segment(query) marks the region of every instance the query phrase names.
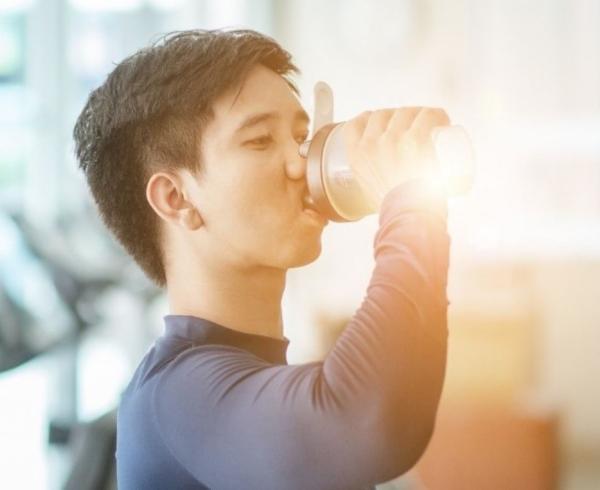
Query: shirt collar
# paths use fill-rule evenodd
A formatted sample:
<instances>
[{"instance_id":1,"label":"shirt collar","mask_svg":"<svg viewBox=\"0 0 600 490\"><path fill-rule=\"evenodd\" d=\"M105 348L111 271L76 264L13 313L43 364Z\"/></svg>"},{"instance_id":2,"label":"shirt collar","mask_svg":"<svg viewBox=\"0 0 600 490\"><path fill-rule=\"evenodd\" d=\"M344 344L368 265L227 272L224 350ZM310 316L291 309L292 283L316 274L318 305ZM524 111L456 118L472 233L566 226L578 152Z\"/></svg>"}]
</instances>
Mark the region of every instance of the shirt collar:
<instances>
[{"instance_id":1,"label":"shirt collar","mask_svg":"<svg viewBox=\"0 0 600 490\"><path fill-rule=\"evenodd\" d=\"M210 344L231 345L250 352L262 359L273 364L287 364L286 357L289 340L285 335L282 339L237 331L216 323L209 320L189 315L165 315L164 319L165 323L165 337L175 337L182 338L192 341L196 344Z\"/></svg>"}]
</instances>

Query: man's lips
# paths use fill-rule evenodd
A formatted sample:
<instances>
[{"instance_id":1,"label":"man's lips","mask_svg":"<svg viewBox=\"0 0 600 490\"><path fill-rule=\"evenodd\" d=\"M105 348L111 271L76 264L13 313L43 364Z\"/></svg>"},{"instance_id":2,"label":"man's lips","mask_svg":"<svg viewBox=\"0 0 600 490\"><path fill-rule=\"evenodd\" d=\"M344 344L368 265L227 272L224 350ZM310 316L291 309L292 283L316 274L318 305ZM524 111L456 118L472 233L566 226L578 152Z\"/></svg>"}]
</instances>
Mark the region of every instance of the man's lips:
<instances>
[{"instance_id":1,"label":"man's lips","mask_svg":"<svg viewBox=\"0 0 600 490\"><path fill-rule=\"evenodd\" d=\"M310 195L305 193L302 200L302 212L309 216L313 219L318 221L324 225L328 223L327 218L320 213L316 207Z\"/></svg>"},{"instance_id":2,"label":"man's lips","mask_svg":"<svg viewBox=\"0 0 600 490\"><path fill-rule=\"evenodd\" d=\"M306 194L303 196L302 203L303 209L311 209L314 211L318 213L318 211L310 194Z\"/></svg>"},{"instance_id":3,"label":"man's lips","mask_svg":"<svg viewBox=\"0 0 600 490\"><path fill-rule=\"evenodd\" d=\"M328 223L328 220L322 215L316 211L312 209L308 208L306 208L301 212L305 215L316 222L317 222L324 226Z\"/></svg>"}]
</instances>

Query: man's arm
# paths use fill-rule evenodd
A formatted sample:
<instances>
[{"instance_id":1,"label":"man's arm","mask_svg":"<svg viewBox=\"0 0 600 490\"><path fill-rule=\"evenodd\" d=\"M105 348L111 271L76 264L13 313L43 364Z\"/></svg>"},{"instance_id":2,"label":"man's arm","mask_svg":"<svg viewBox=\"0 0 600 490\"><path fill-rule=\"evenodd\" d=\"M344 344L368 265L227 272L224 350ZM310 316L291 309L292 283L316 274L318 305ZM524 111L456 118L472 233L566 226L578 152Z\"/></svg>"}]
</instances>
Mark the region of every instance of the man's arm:
<instances>
[{"instance_id":1,"label":"man's arm","mask_svg":"<svg viewBox=\"0 0 600 490\"><path fill-rule=\"evenodd\" d=\"M449 240L446 230L446 202L413 182L397 186L385 196L380 213L380 226L374 240L375 267L365 299L323 362L287 366L271 365L243 350L226 346L204 345L190 350L170 363L158 378L153 400L156 425L166 445L177 460L203 484L216 489L358 489L394 478L411 468L421 455L430 439L444 379L446 359L446 282Z\"/></svg>"}]
</instances>

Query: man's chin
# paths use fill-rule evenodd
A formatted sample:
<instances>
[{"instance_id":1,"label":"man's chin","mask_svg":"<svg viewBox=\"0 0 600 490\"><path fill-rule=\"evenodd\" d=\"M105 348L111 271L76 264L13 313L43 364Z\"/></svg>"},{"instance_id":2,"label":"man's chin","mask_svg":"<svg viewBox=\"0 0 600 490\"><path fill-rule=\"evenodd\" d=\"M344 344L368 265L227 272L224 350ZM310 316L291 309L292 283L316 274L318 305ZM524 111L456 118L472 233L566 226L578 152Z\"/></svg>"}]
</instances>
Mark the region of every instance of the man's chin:
<instances>
[{"instance_id":1,"label":"man's chin","mask_svg":"<svg viewBox=\"0 0 600 490\"><path fill-rule=\"evenodd\" d=\"M317 260L320 255L322 250L321 241L319 240L315 245L307 246L298 252L289 265L288 268L295 268L304 266L309 264Z\"/></svg>"}]
</instances>

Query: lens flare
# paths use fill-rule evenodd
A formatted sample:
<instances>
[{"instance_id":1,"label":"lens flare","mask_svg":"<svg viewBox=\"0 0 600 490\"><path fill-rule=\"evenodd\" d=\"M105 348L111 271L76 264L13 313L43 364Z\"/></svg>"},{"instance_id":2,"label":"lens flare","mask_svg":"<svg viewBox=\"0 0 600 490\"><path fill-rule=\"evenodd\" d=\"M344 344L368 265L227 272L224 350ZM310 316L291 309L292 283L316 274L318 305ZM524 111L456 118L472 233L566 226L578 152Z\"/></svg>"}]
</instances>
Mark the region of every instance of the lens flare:
<instances>
[{"instance_id":1,"label":"lens flare","mask_svg":"<svg viewBox=\"0 0 600 490\"><path fill-rule=\"evenodd\" d=\"M432 138L441 174L433 179L441 181L436 185L445 185L448 196L454 196L467 193L472 186L474 178L475 168L475 162L474 153L470 139L466 131L461 126L457 126L436 127L432 132Z\"/></svg>"}]
</instances>

